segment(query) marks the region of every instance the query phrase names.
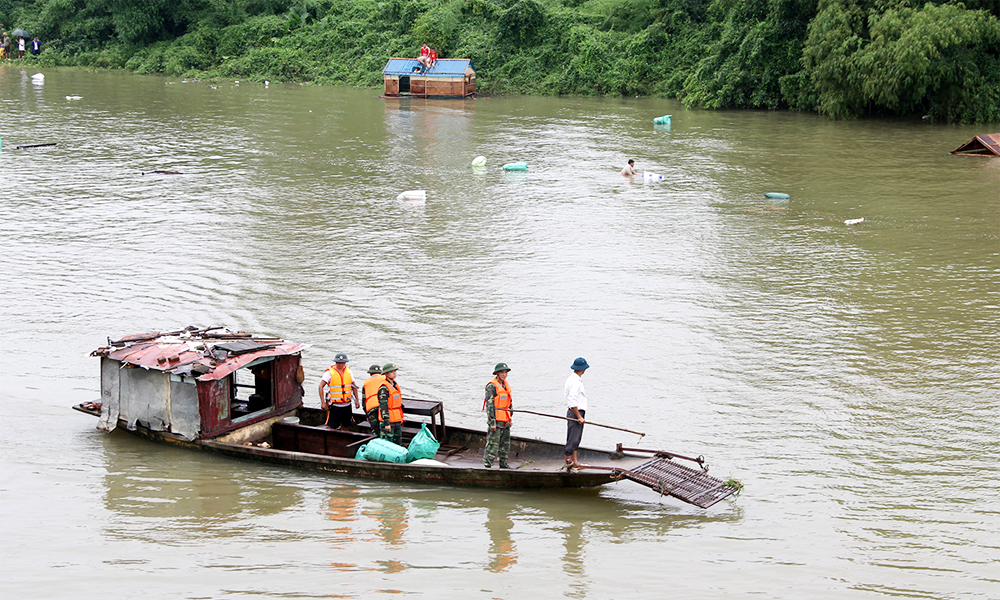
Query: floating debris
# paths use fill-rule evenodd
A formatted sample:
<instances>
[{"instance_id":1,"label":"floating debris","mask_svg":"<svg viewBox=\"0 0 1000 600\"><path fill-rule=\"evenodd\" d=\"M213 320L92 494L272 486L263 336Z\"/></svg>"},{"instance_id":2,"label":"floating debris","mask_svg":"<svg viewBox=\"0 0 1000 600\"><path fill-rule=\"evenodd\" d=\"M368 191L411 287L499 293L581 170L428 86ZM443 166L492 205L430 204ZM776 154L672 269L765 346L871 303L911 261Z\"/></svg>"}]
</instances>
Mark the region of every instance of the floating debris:
<instances>
[{"instance_id":1,"label":"floating debris","mask_svg":"<svg viewBox=\"0 0 1000 600\"><path fill-rule=\"evenodd\" d=\"M418 202L422 202L426 200L426 190L409 190L401 193L397 196L397 200Z\"/></svg>"}]
</instances>

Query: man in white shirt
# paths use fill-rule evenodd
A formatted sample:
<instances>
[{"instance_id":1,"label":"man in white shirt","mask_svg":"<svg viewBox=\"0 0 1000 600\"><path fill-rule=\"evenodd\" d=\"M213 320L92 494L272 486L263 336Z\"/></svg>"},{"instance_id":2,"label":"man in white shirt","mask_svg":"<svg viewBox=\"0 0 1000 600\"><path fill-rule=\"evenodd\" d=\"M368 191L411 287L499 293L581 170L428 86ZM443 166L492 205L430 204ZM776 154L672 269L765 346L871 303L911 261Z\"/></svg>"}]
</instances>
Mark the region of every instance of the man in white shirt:
<instances>
[{"instance_id":1,"label":"man in white shirt","mask_svg":"<svg viewBox=\"0 0 1000 600\"><path fill-rule=\"evenodd\" d=\"M564 452L565 456L565 469L570 472L576 472L580 465L577 457L577 453L582 437L585 421L584 417L587 407L587 400L582 380L582 376L590 366L583 357L577 357L570 368L574 371L565 382L564 391L567 406L567 412L566 417L571 420L567 422L567 440Z\"/></svg>"},{"instance_id":2,"label":"man in white shirt","mask_svg":"<svg viewBox=\"0 0 1000 600\"><path fill-rule=\"evenodd\" d=\"M346 354L338 352L335 356L335 363L324 374L318 388L322 409L327 412L325 424L331 428L344 430L354 424L351 406L352 395L355 408L360 408L358 388L347 365L348 360Z\"/></svg>"}]
</instances>

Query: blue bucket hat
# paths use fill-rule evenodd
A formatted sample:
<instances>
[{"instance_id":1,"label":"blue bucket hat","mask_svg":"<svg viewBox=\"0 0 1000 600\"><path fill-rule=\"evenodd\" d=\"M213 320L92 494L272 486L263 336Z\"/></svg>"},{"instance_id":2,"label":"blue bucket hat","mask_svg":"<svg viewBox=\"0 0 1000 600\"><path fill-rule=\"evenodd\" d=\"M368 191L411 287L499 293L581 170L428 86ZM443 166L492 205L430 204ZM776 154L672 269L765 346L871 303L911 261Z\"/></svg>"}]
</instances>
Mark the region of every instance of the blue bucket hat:
<instances>
[{"instance_id":1,"label":"blue bucket hat","mask_svg":"<svg viewBox=\"0 0 1000 600\"><path fill-rule=\"evenodd\" d=\"M570 369L574 371L579 371L588 369L590 366L587 362L583 357L577 357L574 361Z\"/></svg>"},{"instance_id":2,"label":"blue bucket hat","mask_svg":"<svg viewBox=\"0 0 1000 600\"><path fill-rule=\"evenodd\" d=\"M348 361L347 355L344 353L337 353L335 356L335 363L347 363Z\"/></svg>"}]
</instances>

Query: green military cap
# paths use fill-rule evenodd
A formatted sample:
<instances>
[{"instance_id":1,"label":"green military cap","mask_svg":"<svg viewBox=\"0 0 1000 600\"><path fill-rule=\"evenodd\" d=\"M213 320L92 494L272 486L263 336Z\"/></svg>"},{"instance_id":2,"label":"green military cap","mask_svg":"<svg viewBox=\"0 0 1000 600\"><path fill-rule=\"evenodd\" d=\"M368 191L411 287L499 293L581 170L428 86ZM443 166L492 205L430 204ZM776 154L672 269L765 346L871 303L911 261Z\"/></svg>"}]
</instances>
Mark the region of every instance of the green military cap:
<instances>
[{"instance_id":1,"label":"green military cap","mask_svg":"<svg viewBox=\"0 0 1000 600\"><path fill-rule=\"evenodd\" d=\"M393 363L389 362L384 365L381 370L382 374L386 374L390 372L395 371L397 370L397 366Z\"/></svg>"},{"instance_id":2,"label":"green military cap","mask_svg":"<svg viewBox=\"0 0 1000 600\"><path fill-rule=\"evenodd\" d=\"M493 372L495 374L501 371L507 371L511 370L509 366L505 363L501 362L496 365L496 366Z\"/></svg>"},{"instance_id":3,"label":"green military cap","mask_svg":"<svg viewBox=\"0 0 1000 600\"><path fill-rule=\"evenodd\" d=\"M381 368L378 364L374 364L370 366L368 370L368 374L379 374L382 372Z\"/></svg>"}]
</instances>

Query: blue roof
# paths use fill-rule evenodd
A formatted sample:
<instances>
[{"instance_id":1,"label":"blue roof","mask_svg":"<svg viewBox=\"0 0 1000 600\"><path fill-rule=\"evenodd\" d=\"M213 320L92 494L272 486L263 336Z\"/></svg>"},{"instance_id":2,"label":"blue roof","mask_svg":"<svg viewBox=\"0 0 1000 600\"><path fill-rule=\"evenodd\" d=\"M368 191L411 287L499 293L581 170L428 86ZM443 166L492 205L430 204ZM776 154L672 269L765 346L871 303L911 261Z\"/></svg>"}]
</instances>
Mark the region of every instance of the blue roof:
<instances>
[{"instance_id":1,"label":"blue roof","mask_svg":"<svg viewBox=\"0 0 1000 600\"><path fill-rule=\"evenodd\" d=\"M439 59L433 67L420 75L427 76L464 76L466 69L470 67L475 71L470 59ZM415 67L418 71L421 66L417 60L412 58L390 58L383 71L383 75L413 75Z\"/></svg>"}]
</instances>

